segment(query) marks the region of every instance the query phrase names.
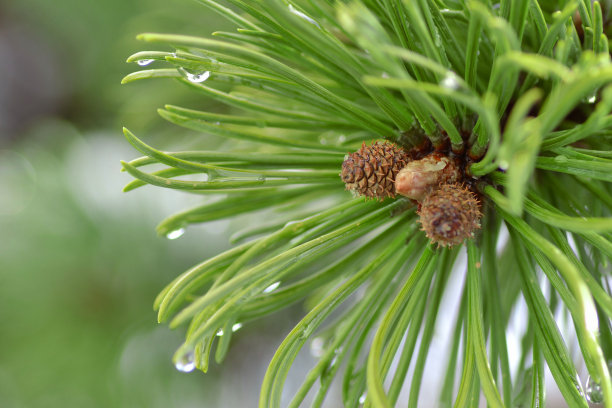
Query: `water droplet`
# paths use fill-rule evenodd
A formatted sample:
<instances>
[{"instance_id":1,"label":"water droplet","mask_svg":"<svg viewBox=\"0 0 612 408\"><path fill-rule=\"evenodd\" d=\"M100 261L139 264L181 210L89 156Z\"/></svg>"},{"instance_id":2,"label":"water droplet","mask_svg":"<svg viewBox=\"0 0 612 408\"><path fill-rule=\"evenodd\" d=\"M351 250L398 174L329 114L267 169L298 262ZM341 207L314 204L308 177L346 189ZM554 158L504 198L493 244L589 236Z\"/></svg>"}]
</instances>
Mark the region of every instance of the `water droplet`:
<instances>
[{"instance_id":1,"label":"water droplet","mask_svg":"<svg viewBox=\"0 0 612 408\"><path fill-rule=\"evenodd\" d=\"M166 236L167 239L172 240L176 239L182 236L185 232L185 228L181 228L174 230L167 233Z\"/></svg>"},{"instance_id":2,"label":"water droplet","mask_svg":"<svg viewBox=\"0 0 612 408\"><path fill-rule=\"evenodd\" d=\"M138 60L137 63L140 66L146 66L150 64L155 60L152 59L140 59L142 60Z\"/></svg>"},{"instance_id":3,"label":"water droplet","mask_svg":"<svg viewBox=\"0 0 612 408\"><path fill-rule=\"evenodd\" d=\"M175 363L175 367L178 371L185 372L190 372L194 370L196 365L195 364L195 356L193 351L188 351L190 352L185 353L177 359Z\"/></svg>"},{"instance_id":4,"label":"water droplet","mask_svg":"<svg viewBox=\"0 0 612 408\"><path fill-rule=\"evenodd\" d=\"M324 347L325 343L324 339L320 337L313 338L310 344L310 352L313 357L318 358L322 357L324 353Z\"/></svg>"},{"instance_id":5,"label":"water droplet","mask_svg":"<svg viewBox=\"0 0 612 408\"><path fill-rule=\"evenodd\" d=\"M445 77L444 77L440 83L440 86L451 90L455 90L459 88L459 83L457 79L457 76L452 72L448 72Z\"/></svg>"},{"instance_id":6,"label":"water droplet","mask_svg":"<svg viewBox=\"0 0 612 408\"><path fill-rule=\"evenodd\" d=\"M554 158L555 162L563 163L568 161L568 158L564 155L558 155Z\"/></svg>"},{"instance_id":7,"label":"water droplet","mask_svg":"<svg viewBox=\"0 0 612 408\"><path fill-rule=\"evenodd\" d=\"M194 74L188 73L187 76L188 80L195 83L200 83L205 81L209 78L210 74L210 71L206 71L203 73L198 74Z\"/></svg>"},{"instance_id":8,"label":"water droplet","mask_svg":"<svg viewBox=\"0 0 612 408\"><path fill-rule=\"evenodd\" d=\"M260 176L256 179L259 181L264 182L266 181L266 177L262 175L263 176Z\"/></svg>"},{"instance_id":9,"label":"water droplet","mask_svg":"<svg viewBox=\"0 0 612 408\"><path fill-rule=\"evenodd\" d=\"M587 96L584 101L587 103L592 104L596 102L597 98L597 94L596 92L591 95Z\"/></svg>"},{"instance_id":10,"label":"water droplet","mask_svg":"<svg viewBox=\"0 0 612 408\"><path fill-rule=\"evenodd\" d=\"M273 283L263 290L263 293L269 293L275 290L280 286L281 282L280 281L276 281L278 282Z\"/></svg>"},{"instance_id":11,"label":"water droplet","mask_svg":"<svg viewBox=\"0 0 612 408\"><path fill-rule=\"evenodd\" d=\"M387 72L383 72L381 75L381 77L386 79L389 78L389 74Z\"/></svg>"},{"instance_id":12,"label":"water droplet","mask_svg":"<svg viewBox=\"0 0 612 408\"><path fill-rule=\"evenodd\" d=\"M242 328L242 323L235 323L232 327L232 332L236 332L237 331L241 328Z\"/></svg>"},{"instance_id":13,"label":"water droplet","mask_svg":"<svg viewBox=\"0 0 612 408\"><path fill-rule=\"evenodd\" d=\"M223 336L224 332L222 329L220 330L216 333L216 336Z\"/></svg>"},{"instance_id":14,"label":"water droplet","mask_svg":"<svg viewBox=\"0 0 612 408\"><path fill-rule=\"evenodd\" d=\"M298 16L312 24L319 28L320 28L320 25L313 19L307 15L302 12L298 10L291 4L289 4L288 7L290 12Z\"/></svg>"},{"instance_id":15,"label":"water droplet","mask_svg":"<svg viewBox=\"0 0 612 408\"><path fill-rule=\"evenodd\" d=\"M339 144L340 143L344 143L346 140L346 136L344 135L340 135L338 139Z\"/></svg>"},{"instance_id":16,"label":"water droplet","mask_svg":"<svg viewBox=\"0 0 612 408\"><path fill-rule=\"evenodd\" d=\"M589 376L586 382L586 397L588 402L595 404L602 404L604 401L604 397L602 388L600 384L596 382Z\"/></svg>"},{"instance_id":17,"label":"water droplet","mask_svg":"<svg viewBox=\"0 0 612 408\"><path fill-rule=\"evenodd\" d=\"M329 362L327 366L322 370L321 374L320 379L322 383L331 375L332 375L335 370L334 369L337 364L338 360L337 350L335 350L335 353L332 358Z\"/></svg>"},{"instance_id":18,"label":"water droplet","mask_svg":"<svg viewBox=\"0 0 612 408\"><path fill-rule=\"evenodd\" d=\"M504 160L500 160L498 164L499 168L499 169L504 171L508 169L509 165L508 161Z\"/></svg>"},{"instance_id":19,"label":"water droplet","mask_svg":"<svg viewBox=\"0 0 612 408\"><path fill-rule=\"evenodd\" d=\"M575 386L578 391L580 395L580 396L584 397L584 392L583 390L581 381L579 377L577 376L574 381Z\"/></svg>"},{"instance_id":20,"label":"water droplet","mask_svg":"<svg viewBox=\"0 0 612 408\"><path fill-rule=\"evenodd\" d=\"M187 70L184 68L179 68L179 70L190 82L195 83L201 83L207 80L210 76L210 71L196 71L192 72Z\"/></svg>"},{"instance_id":21,"label":"water droplet","mask_svg":"<svg viewBox=\"0 0 612 408\"><path fill-rule=\"evenodd\" d=\"M358 399L359 404L364 404L366 400L367 394L368 393L364 393L359 397L359 401Z\"/></svg>"}]
</instances>

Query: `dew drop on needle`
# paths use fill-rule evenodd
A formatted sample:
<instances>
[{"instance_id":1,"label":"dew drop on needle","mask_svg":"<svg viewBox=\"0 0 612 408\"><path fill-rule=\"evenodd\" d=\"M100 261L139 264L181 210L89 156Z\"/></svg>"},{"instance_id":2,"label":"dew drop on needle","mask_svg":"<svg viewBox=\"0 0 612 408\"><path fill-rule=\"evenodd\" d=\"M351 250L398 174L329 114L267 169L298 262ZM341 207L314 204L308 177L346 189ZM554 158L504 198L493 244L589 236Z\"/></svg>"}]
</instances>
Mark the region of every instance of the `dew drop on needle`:
<instances>
[{"instance_id":1,"label":"dew drop on needle","mask_svg":"<svg viewBox=\"0 0 612 408\"><path fill-rule=\"evenodd\" d=\"M180 71L187 79L188 80L193 83L201 83L207 80L210 76L210 71L190 71L184 68L179 68Z\"/></svg>"},{"instance_id":2,"label":"dew drop on needle","mask_svg":"<svg viewBox=\"0 0 612 408\"><path fill-rule=\"evenodd\" d=\"M185 372L192 372L195 368L195 357L193 351L188 351L190 352L185 353L177 359L175 363L175 367L178 371Z\"/></svg>"},{"instance_id":3,"label":"dew drop on needle","mask_svg":"<svg viewBox=\"0 0 612 408\"><path fill-rule=\"evenodd\" d=\"M185 232L185 228L181 228L174 230L167 233L166 236L167 239L172 240L176 239L182 236Z\"/></svg>"},{"instance_id":4,"label":"dew drop on needle","mask_svg":"<svg viewBox=\"0 0 612 408\"><path fill-rule=\"evenodd\" d=\"M455 90L459 88L459 83L455 74L451 72L450 72L441 80L440 85L441 87L452 90Z\"/></svg>"},{"instance_id":5,"label":"dew drop on needle","mask_svg":"<svg viewBox=\"0 0 612 408\"><path fill-rule=\"evenodd\" d=\"M593 404L602 404L604 401L603 392L602 388L600 384L596 382L589 376L586 382L586 397L588 401Z\"/></svg>"}]
</instances>

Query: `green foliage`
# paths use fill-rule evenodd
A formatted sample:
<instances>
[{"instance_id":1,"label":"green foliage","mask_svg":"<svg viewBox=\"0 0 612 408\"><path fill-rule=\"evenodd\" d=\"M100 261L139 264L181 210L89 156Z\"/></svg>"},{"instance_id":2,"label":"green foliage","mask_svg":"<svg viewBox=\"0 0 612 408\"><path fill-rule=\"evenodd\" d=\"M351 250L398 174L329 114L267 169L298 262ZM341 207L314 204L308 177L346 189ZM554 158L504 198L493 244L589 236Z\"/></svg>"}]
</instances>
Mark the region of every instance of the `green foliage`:
<instances>
[{"instance_id":1,"label":"green foliage","mask_svg":"<svg viewBox=\"0 0 612 408\"><path fill-rule=\"evenodd\" d=\"M466 171L481 192L485 213L481 235L467 243L467 270L439 403L443 406L475 406L482 392L490 406L543 405L545 364L569 406L588 406L576 370L553 314L569 312L591 383L602 390L606 406L612 407L612 384L610 380L612 300L609 287L612 229L611 147L612 73L608 42L610 5L587 1L502 1L494 6L487 1L307 0L228 1L230 9L211 0L199 1L238 26L237 32L215 32L215 39L169 34L141 34L138 39L170 49L139 52L128 59L170 66L134 72L123 81L168 77L227 107L229 114L168 105L158 111L161 117L181 127L217 136L226 141L217 151L162 152L144 143L126 128L126 139L145 156L122 165L135 178L126 191L148 184L206 195L206 204L173 215L158 226L159 234L173 234L189 225L249 213L253 223L235 235L238 245L190 269L167 286L154 301L159 321L174 327L187 324L186 340L174 356L179 368L207 370L214 343L216 362L225 358L234 325L270 314L302 300L309 311L278 348L265 377L259 402L261 407L280 407L283 385L302 346L314 336L325 343L322 355L289 405L298 407L320 379L312 404L320 407L339 368L344 367L342 389L345 406L394 406L403 387L409 388L409 406L416 406L433 335L458 249L434 249L416 228L413 204L402 198L379 202L349 197L338 175L344 154L371 140L386 139L409 148L427 138L436 148L448 143L454 152L466 151L471 159ZM527 329L519 356L509 355L505 337L511 311L522 298L527 305ZM509 231L510 240L498 242L502 224ZM512 376L509 361L519 361L519 371ZM152 164L164 165L148 173L142 168Z\"/></svg>"}]
</instances>

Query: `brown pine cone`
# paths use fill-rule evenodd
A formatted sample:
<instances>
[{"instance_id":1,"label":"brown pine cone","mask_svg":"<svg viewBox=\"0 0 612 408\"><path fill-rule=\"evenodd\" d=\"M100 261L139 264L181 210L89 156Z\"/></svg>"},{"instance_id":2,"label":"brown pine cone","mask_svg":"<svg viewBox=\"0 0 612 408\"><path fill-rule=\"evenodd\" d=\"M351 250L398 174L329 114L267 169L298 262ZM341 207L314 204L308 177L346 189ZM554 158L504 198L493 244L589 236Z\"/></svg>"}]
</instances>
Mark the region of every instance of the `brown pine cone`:
<instances>
[{"instance_id":1,"label":"brown pine cone","mask_svg":"<svg viewBox=\"0 0 612 408\"><path fill-rule=\"evenodd\" d=\"M443 184L426 196L420 204L418 212L420 217L419 221L428 238L434 243L444 247L460 244L465 240L474 236L474 231L480 227L480 220L482 216L480 209L480 203L476 195L467 188L458 184Z\"/></svg>"},{"instance_id":2,"label":"brown pine cone","mask_svg":"<svg viewBox=\"0 0 612 408\"><path fill-rule=\"evenodd\" d=\"M397 174L408 162L408 155L406 151L400 147L388 142L376 142L370 146L366 146L364 142L362 146L357 152L347 155L342 165L341 179L345 182L347 190L351 190L354 194L369 197L383 199L387 197L395 197L396 193L395 188L395 178Z\"/></svg>"}]
</instances>

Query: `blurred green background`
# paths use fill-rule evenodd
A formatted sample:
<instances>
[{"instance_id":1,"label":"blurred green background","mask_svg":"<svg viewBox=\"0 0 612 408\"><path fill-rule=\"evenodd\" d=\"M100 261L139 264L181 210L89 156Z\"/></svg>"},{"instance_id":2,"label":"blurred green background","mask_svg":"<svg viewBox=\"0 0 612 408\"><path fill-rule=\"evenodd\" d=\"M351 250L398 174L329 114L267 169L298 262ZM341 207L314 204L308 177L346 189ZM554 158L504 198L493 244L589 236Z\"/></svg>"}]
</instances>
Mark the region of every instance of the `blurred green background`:
<instances>
[{"instance_id":1,"label":"blurred green background","mask_svg":"<svg viewBox=\"0 0 612 408\"><path fill-rule=\"evenodd\" d=\"M225 366L212 365L210 373L178 373L170 360L184 333L157 325L151 305L156 294L177 275L194 264L225 248L231 227L222 221L191 229L181 239L170 241L155 235L155 224L175 211L198 202L201 198L149 187L126 194L120 190L131 178L119 171L119 161L139 156L122 137L123 124L152 144L168 149L214 142L178 129L158 118L154 109L170 102L204 109L207 102L172 81L151 81L120 86L121 77L140 68L124 62L128 55L147 47L135 40L136 33L152 31L205 35L226 27L225 22L194 1L130 0L83 1L79 0L4 0L0 5L0 407L160 407L255 406L261 379L274 349L291 323L280 315L270 326L244 327L236 338Z\"/></svg>"}]
</instances>

